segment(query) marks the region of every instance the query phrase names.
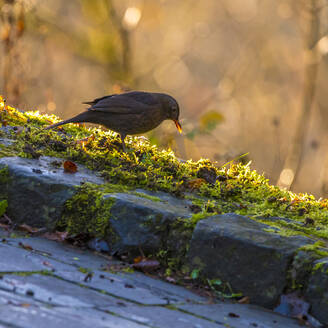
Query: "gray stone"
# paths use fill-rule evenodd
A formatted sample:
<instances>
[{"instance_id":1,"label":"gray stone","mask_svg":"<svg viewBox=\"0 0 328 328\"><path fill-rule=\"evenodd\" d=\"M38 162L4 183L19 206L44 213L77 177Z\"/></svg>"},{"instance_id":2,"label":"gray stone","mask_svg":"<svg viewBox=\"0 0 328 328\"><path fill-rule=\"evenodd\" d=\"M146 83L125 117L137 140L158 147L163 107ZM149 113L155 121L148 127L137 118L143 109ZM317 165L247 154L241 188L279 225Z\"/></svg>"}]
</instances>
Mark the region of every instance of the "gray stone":
<instances>
[{"instance_id":1,"label":"gray stone","mask_svg":"<svg viewBox=\"0 0 328 328\"><path fill-rule=\"evenodd\" d=\"M314 264L312 274L309 280L308 286L305 295L306 299L310 302L311 306L310 313L321 322L327 326L328 326L328 257L315 261Z\"/></svg>"},{"instance_id":2,"label":"gray stone","mask_svg":"<svg viewBox=\"0 0 328 328\"><path fill-rule=\"evenodd\" d=\"M44 266L44 258L37 257L32 253L26 250L17 248L18 247L12 247L0 242L0 255L1 259L0 266L0 272L27 272L32 271L51 270L50 267Z\"/></svg>"},{"instance_id":3,"label":"gray stone","mask_svg":"<svg viewBox=\"0 0 328 328\"><path fill-rule=\"evenodd\" d=\"M1 290L0 288L0 305L5 305L10 304L14 305L19 306L23 304L33 304L37 306L42 304L41 303L32 299L33 298L23 295L18 295L6 290Z\"/></svg>"},{"instance_id":4,"label":"gray stone","mask_svg":"<svg viewBox=\"0 0 328 328\"><path fill-rule=\"evenodd\" d=\"M313 243L310 239L303 237L285 237L264 231L269 226L257 222L245 217L233 214L215 216L199 221L194 231L188 255L189 261L192 267L200 270L201 274L210 279L220 279L230 284L234 292L241 292L246 296L250 297L251 303L258 304L271 308L275 305L287 284L287 276L290 264L297 249L303 245Z\"/></svg>"},{"instance_id":5,"label":"gray stone","mask_svg":"<svg viewBox=\"0 0 328 328\"><path fill-rule=\"evenodd\" d=\"M31 159L16 157L6 157L0 159L0 168L8 167L10 178L8 182L6 183L0 181L0 188L8 200L8 205L7 214L17 223L26 223L34 226L41 227L53 228L56 222L60 217L65 201L71 197L76 191L76 187L85 182L90 182L98 184L102 184L103 180L97 177L83 166L78 164L78 172L72 174L64 172L63 168L53 164L57 162L62 163L63 159L47 157L40 157L40 159Z\"/></svg>"},{"instance_id":6,"label":"gray stone","mask_svg":"<svg viewBox=\"0 0 328 328\"><path fill-rule=\"evenodd\" d=\"M40 238L24 238L10 239L2 246L7 248L3 251L3 255L4 264L0 265L3 272L14 271L18 271L23 272L47 270L64 279L71 282L99 290L103 290L118 297L145 304L161 304L165 305L170 303L185 302L206 302L206 299L199 296L181 287L148 277L140 273L117 273L117 274L96 270L102 267L114 265L118 265L119 261L111 261L85 250L81 250L74 247ZM95 274L90 281L85 282L86 273L78 271L82 266ZM21 249L18 245L20 242L30 246L34 249L30 251ZM9 247L8 243L14 244ZM8 258L4 255L8 253ZM125 267L120 264L123 269Z\"/></svg>"},{"instance_id":7,"label":"gray stone","mask_svg":"<svg viewBox=\"0 0 328 328\"><path fill-rule=\"evenodd\" d=\"M140 328L145 327L134 322L105 313L94 310L77 310L73 308L67 308L63 309L59 308L53 308L46 306L39 306L26 304L21 306L13 305L0 305L0 324L13 328L24 328L39 327L56 328L60 327L79 328L88 328L92 327L107 328L115 328L119 327L130 328Z\"/></svg>"},{"instance_id":8,"label":"gray stone","mask_svg":"<svg viewBox=\"0 0 328 328\"><path fill-rule=\"evenodd\" d=\"M297 320L277 314L269 310L265 310L257 306L245 304L236 304L223 303L219 304L198 305L196 304L178 305L178 308L192 314L212 320L218 323L223 324L227 327L246 327L269 328L273 327L294 328L303 327Z\"/></svg>"},{"instance_id":9,"label":"gray stone","mask_svg":"<svg viewBox=\"0 0 328 328\"><path fill-rule=\"evenodd\" d=\"M170 283L164 281L159 279L155 279L144 274L136 272L132 274L123 274L124 277L130 280L132 284L137 283L140 285L146 286L152 290L158 290L169 295L173 296L181 302L188 303L207 303L208 299L204 297L200 296L193 292L183 287Z\"/></svg>"},{"instance_id":10,"label":"gray stone","mask_svg":"<svg viewBox=\"0 0 328 328\"><path fill-rule=\"evenodd\" d=\"M83 321L89 324L88 328L93 327L124 328L145 328L145 326L134 321L137 320L130 320L130 318L125 318L114 315L113 311L111 311L112 307L108 308L108 312L111 312L111 314L99 310L88 308L81 309L77 308L74 309L66 307L56 307L56 313L60 314L64 314L71 318L73 317L81 322ZM66 327L71 327L69 326L63 326Z\"/></svg>"},{"instance_id":11,"label":"gray stone","mask_svg":"<svg viewBox=\"0 0 328 328\"><path fill-rule=\"evenodd\" d=\"M19 276L12 274L6 274L0 281L0 289L10 290L19 295L29 295L32 299L52 305L60 306L81 307L90 307L111 306L116 304L117 300L112 297L80 286L57 278L52 276L36 274L24 276Z\"/></svg>"},{"instance_id":12,"label":"gray stone","mask_svg":"<svg viewBox=\"0 0 328 328\"><path fill-rule=\"evenodd\" d=\"M55 268L61 269L60 263L64 263L79 268L84 268L92 270L96 270L106 266L106 265L118 263L118 261L112 260L105 256L101 256L100 254L95 254L91 251L75 247L62 242L57 242L39 237L35 237L31 238L6 238L6 242L5 245L10 245L17 249L19 247L19 243L23 243L33 248L31 251L26 251L29 255L29 257L36 261L47 261L54 260L58 261ZM11 252L19 255L22 251L13 249ZM20 261L14 265L18 268L22 268L25 264L20 265ZM6 270L9 271L16 271L14 270Z\"/></svg>"},{"instance_id":13,"label":"gray stone","mask_svg":"<svg viewBox=\"0 0 328 328\"><path fill-rule=\"evenodd\" d=\"M181 327L209 328L220 327L252 327L251 323L257 323L259 328L279 327L294 328L294 321L263 309L233 304L226 304L218 306L208 303L206 299L194 294L188 290L144 275L140 273L112 273L96 270L104 264L112 265L117 263L87 251L80 250L70 246L38 237L39 238L7 238L5 243L0 243L0 267L3 273L0 279L0 327L20 327L24 328L37 327L68 327L72 328L97 327L109 327L140 328L146 326L162 328ZM88 261L94 270L91 279L85 281L86 273L79 272L79 266L88 267ZM28 273L27 275L6 274L7 269ZM32 246L32 250L28 251L18 246L20 242ZM49 274L38 274L30 271L40 271L48 268ZM228 313L237 314L238 318ZM53 273L51 268L56 269Z\"/></svg>"},{"instance_id":14,"label":"gray stone","mask_svg":"<svg viewBox=\"0 0 328 328\"><path fill-rule=\"evenodd\" d=\"M175 310L161 307L143 307L136 305L129 305L125 307L119 307L117 306L109 309L113 312L131 320L133 320L141 324L145 324L152 327L169 328L210 328L227 327L222 324L214 322Z\"/></svg>"},{"instance_id":15,"label":"gray stone","mask_svg":"<svg viewBox=\"0 0 328 328\"><path fill-rule=\"evenodd\" d=\"M167 237L170 226L178 217L182 218L191 217L192 213L188 210L188 202L184 200L178 200L169 195L157 194L161 201L155 201L145 197L131 193L118 193L104 196L106 198L114 198L115 202L111 209L110 217L111 231L107 241L113 252L121 253L141 247L144 251L153 253L160 249L166 242Z\"/></svg>"},{"instance_id":16,"label":"gray stone","mask_svg":"<svg viewBox=\"0 0 328 328\"><path fill-rule=\"evenodd\" d=\"M78 271L57 271L56 274L63 279L76 283L81 284L87 287L104 291L119 298L145 305L165 305L190 301L206 301L202 298L187 292L184 293L178 290L166 290L164 285L158 287L155 282L147 281L147 282L134 276L134 274L115 274L107 272L98 271L94 271L92 279L86 282L84 281L86 274Z\"/></svg>"}]
</instances>

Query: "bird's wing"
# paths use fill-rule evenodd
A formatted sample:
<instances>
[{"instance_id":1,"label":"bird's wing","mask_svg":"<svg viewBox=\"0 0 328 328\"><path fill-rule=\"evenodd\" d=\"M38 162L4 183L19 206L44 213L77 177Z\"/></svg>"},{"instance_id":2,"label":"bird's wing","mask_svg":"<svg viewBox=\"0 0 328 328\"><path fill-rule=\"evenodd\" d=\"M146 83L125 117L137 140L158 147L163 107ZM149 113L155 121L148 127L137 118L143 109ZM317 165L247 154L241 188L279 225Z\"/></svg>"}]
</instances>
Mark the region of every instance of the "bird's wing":
<instances>
[{"instance_id":1,"label":"bird's wing","mask_svg":"<svg viewBox=\"0 0 328 328\"><path fill-rule=\"evenodd\" d=\"M97 98L94 99L94 100L86 102L82 102L82 104L84 104L91 105L91 106L95 104L101 100L106 99L104 98L116 96L116 94L112 94L114 95L108 95L103 97Z\"/></svg>"},{"instance_id":2,"label":"bird's wing","mask_svg":"<svg viewBox=\"0 0 328 328\"><path fill-rule=\"evenodd\" d=\"M150 110L155 108L159 106L158 100L149 93L141 92L130 92L127 93L116 95L107 96L100 98L94 103L90 106L89 110L94 111L98 111L116 114L136 114L144 112L146 110Z\"/></svg>"}]
</instances>

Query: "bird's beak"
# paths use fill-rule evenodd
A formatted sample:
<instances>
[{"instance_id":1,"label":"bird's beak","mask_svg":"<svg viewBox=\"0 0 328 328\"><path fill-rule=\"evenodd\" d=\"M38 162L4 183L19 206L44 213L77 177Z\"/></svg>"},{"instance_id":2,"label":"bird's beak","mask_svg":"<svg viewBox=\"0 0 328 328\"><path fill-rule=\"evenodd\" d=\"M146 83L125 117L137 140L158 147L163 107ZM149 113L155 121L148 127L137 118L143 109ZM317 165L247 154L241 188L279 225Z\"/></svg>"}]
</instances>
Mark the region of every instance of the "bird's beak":
<instances>
[{"instance_id":1,"label":"bird's beak","mask_svg":"<svg viewBox=\"0 0 328 328\"><path fill-rule=\"evenodd\" d=\"M181 132L182 134L182 129L181 124L177 121L179 120L174 120L176 126L180 134Z\"/></svg>"}]
</instances>

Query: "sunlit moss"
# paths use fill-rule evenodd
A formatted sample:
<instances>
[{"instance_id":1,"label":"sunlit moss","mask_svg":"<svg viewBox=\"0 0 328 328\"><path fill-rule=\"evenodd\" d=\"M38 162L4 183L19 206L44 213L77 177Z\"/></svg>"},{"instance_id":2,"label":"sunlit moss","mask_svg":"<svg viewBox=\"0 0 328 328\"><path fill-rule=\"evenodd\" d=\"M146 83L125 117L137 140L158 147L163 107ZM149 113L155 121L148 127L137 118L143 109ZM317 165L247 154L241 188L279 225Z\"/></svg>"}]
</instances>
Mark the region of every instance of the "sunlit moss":
<instances>
[{"instance_id":1,"label":"sunlit moss","mask_svg":"<svg viewBox=\"0 0 328 328\"><path fill-rule=\"evenodd\" d=\"M55 130L44 130L43 127L60 120L54 115L46 115L31 111L23 113L5 104L0 96L0 126L6 126L17 127L10 132L10 138L15 141L11 144L0 148L0 157L10 156L33 157L33 152L26 151L26 145L30 145L38 154L63 158L82 164L95 171L107 181L102 192L115 188L124 191L140 188L165 191L179 197L188 197L200 209L199 213L195 213L191 219L185 221L186 226L193 227L200 220L211 215L232 212L243 215L267 224L272 227L271 232L289 236L297 234L319 238L328 239L328 200L317 200L311 195L293 193L271 185L264 176L251 169L249 165L231 163L229 166L219 167L214 163L206 159L202 159L196 162L179 160L171 150L162 150L152 145L144 138L130 137L126 138L127 150L126 154L122 152L120 138L116 133L96 128L87 128L83 125L77 124L69 124ZM216 181L210 181L199 177L200 169L214 170L217 177ZM270 220L271 217L287 217L290 221L278 220ZM156 196L143 196L157 202ZM0 129L1 136L6 137L6 133ZM102 231L104 227L97 226L98 232Z\"/></svg>"}]
</instances>

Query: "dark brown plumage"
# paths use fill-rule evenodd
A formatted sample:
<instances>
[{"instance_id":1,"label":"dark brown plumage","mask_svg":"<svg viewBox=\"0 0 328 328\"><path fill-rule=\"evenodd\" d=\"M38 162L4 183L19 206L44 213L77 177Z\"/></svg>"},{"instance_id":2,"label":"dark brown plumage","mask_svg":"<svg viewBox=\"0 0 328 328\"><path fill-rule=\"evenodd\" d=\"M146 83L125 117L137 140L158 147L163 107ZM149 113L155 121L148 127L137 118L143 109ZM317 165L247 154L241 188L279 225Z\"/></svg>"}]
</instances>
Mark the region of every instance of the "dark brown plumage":
<instances>
[{"instance_id":1,"label":"dark brown plumage","mask_svg":"<svg viewBox=\"0 0 328 328\"><path fill-rule=\"evenodd\" d=\"M133 135L147 132L155 128L164 120L170 119L174 121L179 132L181 132L181 126L179 122L179 106L176 100L168 94L134 91L121 94L115 94L96 99L92 101L83 103L90 106L87 111L83 112L72 118L46 127L46 129L50 129L62 125L69 123L78 123L85 122L103 125L107 128L120 134L122 142L123 152L125 148L124 140L127 135Z\"/></svg>"}]
</instances>

